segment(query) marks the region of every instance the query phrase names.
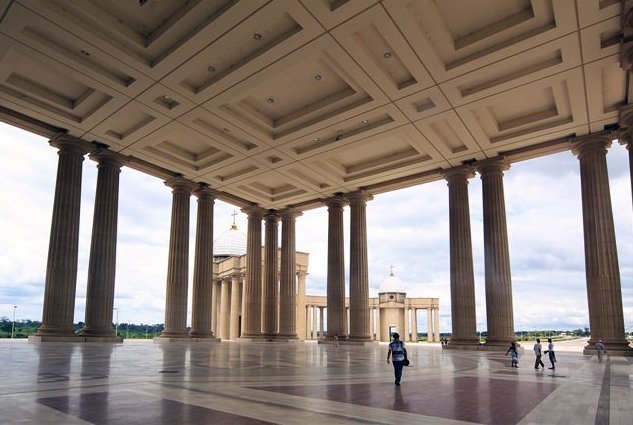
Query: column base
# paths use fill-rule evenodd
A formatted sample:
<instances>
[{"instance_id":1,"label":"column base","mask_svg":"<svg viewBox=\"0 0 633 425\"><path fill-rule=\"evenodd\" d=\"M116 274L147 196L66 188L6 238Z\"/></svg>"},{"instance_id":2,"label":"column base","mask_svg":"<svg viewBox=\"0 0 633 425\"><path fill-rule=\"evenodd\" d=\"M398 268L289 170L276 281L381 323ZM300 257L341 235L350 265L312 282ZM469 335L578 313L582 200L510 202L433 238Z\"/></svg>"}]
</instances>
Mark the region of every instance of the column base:
<instances>
[{"instance_id":1,"label":"column base","mask_svg":"<svg viewBox=\"0 0 633 425\"><path fill-rule=\"evenodd\" d=\"M72 342L83 343L100 342L119 343L123 343L123 338L113 336L109 337L85 336L81 335L69 336L49 336L33 335L28 337L29 342Z\"/></svg>"},{"instance_id":2,"label":"column base","mask_svg":"<svg viewBox=\"0 0 633 425\"><path fill-rule=\"evenodd\" d=\"M159 336L153 338L153 343L166 344L189 344L194 343L192 344L201 343L220 343L222 339L213 337L211 338L179 337L173 337Z\"/></svg>"},{"instance_id":3,"label":"column base","mask_svg":"<svg viewBox=\"0 0 633 425\"><path fill-rule=\"evenodd\" d=\"M77 337L77 333L75 331L73 327L65 328L50 327L43 325L37 331L35 335L36 336L44 338L53 337L61 337L72 338Z\"/></svg>"},{"instance_id":4,"label":"column base","mask_svg":"<svg viewBox=\"0 0 633 425\"><path fill-rule=\"evenodd\" d=\"M115 330L109 329L93 329L85 327L77 334L82 337L99 338L116 338ZM121 339L123 338L118 338Z\"/></svg>"},{"instance_id":5,"label":"column base","mask_svg":"<svg viewBox=\"0 0 633 425\"><path fill-rule=\"evenodd\" d=\"M448 343L442 347L446 349L463 350L480 350L482 345L483 345L478 338L463 338L459 339L450 339Z\"/></svg>"}]
</instances>

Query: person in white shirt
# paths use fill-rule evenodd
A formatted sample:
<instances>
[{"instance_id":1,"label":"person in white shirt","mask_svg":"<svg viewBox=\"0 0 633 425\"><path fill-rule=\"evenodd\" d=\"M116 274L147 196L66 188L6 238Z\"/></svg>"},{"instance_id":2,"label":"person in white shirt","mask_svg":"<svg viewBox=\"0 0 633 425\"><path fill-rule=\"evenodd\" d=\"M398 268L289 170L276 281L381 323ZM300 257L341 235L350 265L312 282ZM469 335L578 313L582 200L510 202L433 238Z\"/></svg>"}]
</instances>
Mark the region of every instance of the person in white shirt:
<instances>
[{"instance_id":1,"label":"person in white shirt","mask_svg":"<svg viewBox=\"0 0 633 425\"><path fill-rule=\"evenodd\" d=\"M543 353L548 354L551 365L550 369L554 370L555 368L556 359L555 357L554 346L551 338L548 338L548 349Z\"/></svg>"},{"instance_id":2,"label":"person in white shirt","mask_svg":"<svg viewBox=\"0 0 633 425\"><path fill-rule=\"evenodd\" d=\"M536 343L534 346L534 350L536 358L535 363L535 369L539 370L539 364L544 370L544 364L541 359L542 355L542 347L540 341L541 340L537 338Z\"/></svg>"}]
</instances>

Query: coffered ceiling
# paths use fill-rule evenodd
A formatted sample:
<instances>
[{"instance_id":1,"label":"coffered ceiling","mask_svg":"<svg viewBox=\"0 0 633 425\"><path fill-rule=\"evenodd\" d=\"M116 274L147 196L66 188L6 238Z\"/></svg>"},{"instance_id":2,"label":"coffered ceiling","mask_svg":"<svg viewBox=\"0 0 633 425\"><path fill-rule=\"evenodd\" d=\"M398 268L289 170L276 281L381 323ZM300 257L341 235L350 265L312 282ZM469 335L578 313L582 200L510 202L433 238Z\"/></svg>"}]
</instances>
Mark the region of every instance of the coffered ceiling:
<instances>
[{"instance_id":1,"label":"coffered ceiling","mask_svg":"<svg viewBox=\"0 0 633 425\"><path fill-rule=\"evenodd\" d=\"M604 130L604 126L617 122L618 108L627 102L627 76L620 66L620 0L298 0L144 0L0 0L0 103L2 119L27 126L21 117L32 117L46 135L55 127L90 142L97 141L132 159L131 165L161 177L174 172L217 189L223 198L239 205L254 203L266 208L313 208L321 199L363 188L376 193L439 179L439 170L504 154L516 160L567 148L564 139Z\"/></svg>"}]
</instances>

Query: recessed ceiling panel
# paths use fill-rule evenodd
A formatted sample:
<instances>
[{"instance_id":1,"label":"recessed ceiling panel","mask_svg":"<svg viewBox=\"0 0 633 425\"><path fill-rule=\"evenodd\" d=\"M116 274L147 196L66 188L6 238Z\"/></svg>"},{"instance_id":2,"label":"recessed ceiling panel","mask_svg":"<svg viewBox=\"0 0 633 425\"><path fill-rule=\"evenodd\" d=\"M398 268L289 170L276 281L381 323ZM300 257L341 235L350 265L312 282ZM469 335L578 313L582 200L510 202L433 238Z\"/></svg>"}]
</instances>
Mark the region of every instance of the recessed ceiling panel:
<instances>
[{"instance_id":1,"label":"recessed ceiling panel","mask_svg":"<svg viewBox=\"0 0 633 425\"><path fill-rule=\"evenodd\" d=\"M620 66L619 55L614 55L588 64L584 66L587 85L587 101L589 108L589 118L591 122L617 117L619 109L626 104L626 96L625 98L627 79L626 73Z\"/></svg>"},{"instance_id":2,"label":"recessed ceiling panel","mask_svg":"<svg viewBox=\"0 0 633 425\"><path fill-rule=\"evenodd\" d=\"M435 80L441 82L552 40L576 29L575 10L575 3L571 1L551 1L508 0L501 2L494 0L483 0L472 2L465 0L438 2L427 0L387 0L383 3L393 19L397 22L407 38L416 42L411 44Z\"/></svg>"},{"instance_id":3,"label":"recessed ceiling panel","mask_svg":"<svg viewBox=\"0 0 633 425\"><path fill-rule=\"evenodd\" d=\"M310 132L372 109L387 102L385 95L345 53L330 36L325 35L206 103L204 107L211 111L267 140L276 144L299 137Z\"/></svg>"},{"instance_id":4,"label":"recessed ceiling panel","mask_svg":"<svg viewBox=\"0 0 633 425\"><path fill-rule=\"evenodd\" d=\"M188 2L162 1L152 1L144 2L121 0L110 0L106 2L98 0L67 1L63 0L31 0L24 2L25 6L31 8L64 28L71 30L86 40L91 40L95 46L115 57L120 58L142 72L155 78L161 77L236 25L265 4L265 0L251 0L244 2L233 0L195 1Z\"/></svg>"},{"instance_id":5,"label":"recessed ceiling panel","mask_svg":"<svg viewBox=\"0 0 633 425\"><path fill-rule=\"evenodd\" d=\"M336 28L331 32L334 36L360 65L371 74L375 80L393 101L433 85L433 81L423 65L391 19L381 5L377 5L355 17L345 25Z\"/></svg>"},{"instance_id":6,"label":"recessed ceiling panel","mask_svg":"<svg viewBox=\"0 0 633 425\"><path fill-rule=\"evenodd\" d=\"M163 83L180 92L197 103L202 103L292 51L321 34L323 30L309 13L298 2L274 1L233 28L215 41L164 79Z\"/></svg>"},{"instance_id":7,"label":"recessed ceiling panel","mask_svg":"<svg viewBox=\"0 0 633 425\"><path fill-rule=\"evenodd\" d=\"M522 87L457 108L458 113L474 135L481 146L485 149L491 144L504 144L537 136L537 135L551 133L560 129L573 127L587 120L586 109L582 106L587 103L584 95L582 70L574 69Z\"/></svg>"}]
</instances>

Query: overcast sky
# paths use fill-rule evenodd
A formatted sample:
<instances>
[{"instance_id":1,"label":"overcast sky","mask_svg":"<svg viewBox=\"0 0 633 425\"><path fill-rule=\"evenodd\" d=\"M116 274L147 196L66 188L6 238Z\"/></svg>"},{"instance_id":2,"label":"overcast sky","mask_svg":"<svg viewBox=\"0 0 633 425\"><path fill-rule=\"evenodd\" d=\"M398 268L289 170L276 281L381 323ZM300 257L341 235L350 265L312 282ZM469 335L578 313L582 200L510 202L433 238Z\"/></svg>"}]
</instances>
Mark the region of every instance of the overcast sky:
<instances>
[{"instance_id":1,"label":"overcast sky","mask_svg":"<svg viewBox=\"0 0 633 425\"><path fill-rule=\"evenodd\" d=\"M578 161L570 151L514 164L504 179L511 263L515 330L554 328L562 330L589 326L585 279L579 168ZM17 304L16 319L41 320L46 266L57 163L57 151L43 138L0 123L0 316L12 318L13 306ZM440 300L441 332L450 332L448 188L444 180L376 196L367 206L370 295L375 296L391 265L410 297L434 297ZM121 323L164 323L164 316L171 202L171 191L162 181L127 168L122 168L120 186L115 302ZM633 214L627 150L615 142L607 155L621 275L626 330L633 331ZM310 253L307 294L325 295L327 254L327 209L319 208L304 213L297 221L297 250ZM75 322L83 321L93 211L97 172L96 163L86 158L83 168L81 219ZM481 181L478 175L469 184L471 223L475 275L478 330L486 329ZM215 201L215 237L230 227L232 211L239 209L227 203ZM190 270L194 264L196 197L191 197ZM346 207L345 213L346 273L349 269L349 211ZM246 231L246 216L240 213L236 219L239 230ZM426 314L419 314L419 329L426 329Z\"/></svg>"}]
</instances>

